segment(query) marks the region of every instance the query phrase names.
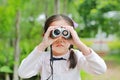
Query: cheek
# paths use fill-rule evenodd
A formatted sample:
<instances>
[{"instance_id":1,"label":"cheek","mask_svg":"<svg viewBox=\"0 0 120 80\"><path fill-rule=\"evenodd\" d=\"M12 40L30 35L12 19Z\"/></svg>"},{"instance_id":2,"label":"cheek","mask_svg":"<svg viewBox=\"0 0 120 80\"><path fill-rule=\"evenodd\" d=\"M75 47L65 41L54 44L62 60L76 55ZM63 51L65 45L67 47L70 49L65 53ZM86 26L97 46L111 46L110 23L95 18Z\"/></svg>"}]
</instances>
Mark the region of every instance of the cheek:
<instances>
[{"instance_id":1,"label":"cheek","mask_svg":"<svg viewBox=\"0 0 120 80\"><path fill-rule=\"evenodd\" d=\"M62 49L64 48L64 50L68 50L70 46L70 44L64 44L64 47Z\"/></svg>"},{"instance_id":2,"label":"cheek","mask_svg":"<svg viewBox=\"0 0 120 80\"><path fill-rule=\"evenodd\" d=\"M66 44L66 48L69 48L70 46L70 44Z\"/></svg>"}]
</instances>

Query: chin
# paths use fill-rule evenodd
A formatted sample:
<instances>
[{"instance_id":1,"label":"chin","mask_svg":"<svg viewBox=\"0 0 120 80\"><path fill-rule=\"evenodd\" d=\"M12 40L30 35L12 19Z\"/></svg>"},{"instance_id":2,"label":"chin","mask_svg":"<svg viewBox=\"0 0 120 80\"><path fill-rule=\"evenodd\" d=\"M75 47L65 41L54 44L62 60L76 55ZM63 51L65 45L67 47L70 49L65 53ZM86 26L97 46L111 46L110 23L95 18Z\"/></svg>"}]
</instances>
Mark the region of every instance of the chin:
<instances>
[{"instance_id":1,"label":"chin","mask_svg":"<svg viewBox=\"0 0 120 80\"><path fill-rule=\"evenodd\" d=\"M65 52L65 49L63 48L55 48L52 50L58 53L62 53Z\"/></svg>"}]
</instances>

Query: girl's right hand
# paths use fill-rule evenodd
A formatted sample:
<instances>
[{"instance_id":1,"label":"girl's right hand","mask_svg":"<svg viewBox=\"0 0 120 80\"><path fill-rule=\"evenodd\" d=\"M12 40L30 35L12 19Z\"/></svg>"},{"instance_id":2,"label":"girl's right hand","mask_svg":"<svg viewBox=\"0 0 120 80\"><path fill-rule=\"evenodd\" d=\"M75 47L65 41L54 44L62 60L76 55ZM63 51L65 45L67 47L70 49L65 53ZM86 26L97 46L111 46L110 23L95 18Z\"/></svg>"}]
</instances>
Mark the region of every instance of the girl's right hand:
<instances>
[{"instance_id":1,"label":"girl's right hand","mask_svg":"<svg viewBox=\"0 0 120 80\"><path fill-rule=\"evenodd\" d=\"M55 29L57 27L55 26L50 26L45 33L43 37L43 38L42 42L38 45L39 50L43 50L42 51L46 49L48 47L54 42L58 39L56 38L54 39L50 37L51 31Z\"/></svg>"}]
</instances>

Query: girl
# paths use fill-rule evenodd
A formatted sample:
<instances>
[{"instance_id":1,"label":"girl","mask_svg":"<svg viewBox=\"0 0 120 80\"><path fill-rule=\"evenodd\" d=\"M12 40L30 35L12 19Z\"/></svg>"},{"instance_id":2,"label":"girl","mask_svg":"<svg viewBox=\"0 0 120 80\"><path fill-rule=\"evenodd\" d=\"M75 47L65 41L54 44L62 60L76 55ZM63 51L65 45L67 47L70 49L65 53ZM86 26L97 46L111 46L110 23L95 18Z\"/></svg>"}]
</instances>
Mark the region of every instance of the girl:
<instances>
[{"instance_id":1,"label":"girl","mask_svg":"<svg viewBox=\"0 0 120 80\"><path fill-rule=\"evenodd\" d=\"M68 17L64 15L53 15L46 20L44 28L44 36L42 42L37 46L35 48L22 62L19 67L18 72L19 76L22 78L29 78L36 75L40 72L41 76L41 80L81 80L80 74L80 70L82 70L82 69L89 73L94 74L103 74L106 70L106 65L103 59L98 56L92 49L88 47L83 43L82 43L74 29L74 24L72 20ZM49 47L50 45L50 49L49 51L45 51L46 48ZM73 45L77 47L78 49L79 50L73 49Z\"/></svg>"}]
</instances>

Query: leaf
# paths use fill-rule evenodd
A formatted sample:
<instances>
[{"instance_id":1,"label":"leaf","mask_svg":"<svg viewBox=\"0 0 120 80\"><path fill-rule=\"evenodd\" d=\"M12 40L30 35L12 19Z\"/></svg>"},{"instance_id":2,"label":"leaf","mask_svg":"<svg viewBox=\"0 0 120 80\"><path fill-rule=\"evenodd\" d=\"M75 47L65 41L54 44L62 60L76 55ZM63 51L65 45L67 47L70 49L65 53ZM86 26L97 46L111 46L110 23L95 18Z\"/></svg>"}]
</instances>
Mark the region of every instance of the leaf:
<instances>
[{"instance_id":1,"label":"leaf","mask_svg":"<svg viewBox=\"0 0 120 80\"><path fill-rule=\"evenodd\" d=\"M0 68L0 72L11 73L12 73L12 71L9 66L4 66Z\"/></svg>"}]
</instances>

